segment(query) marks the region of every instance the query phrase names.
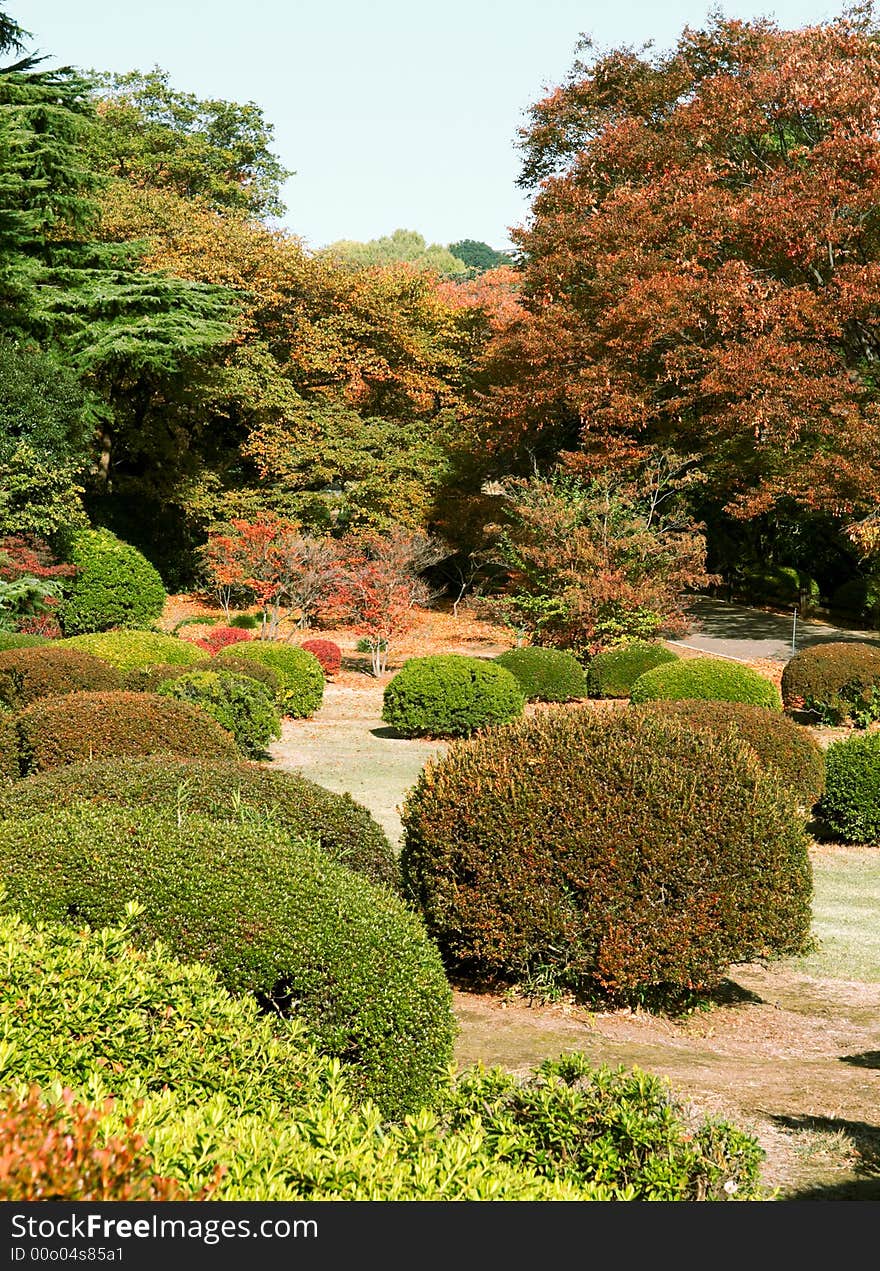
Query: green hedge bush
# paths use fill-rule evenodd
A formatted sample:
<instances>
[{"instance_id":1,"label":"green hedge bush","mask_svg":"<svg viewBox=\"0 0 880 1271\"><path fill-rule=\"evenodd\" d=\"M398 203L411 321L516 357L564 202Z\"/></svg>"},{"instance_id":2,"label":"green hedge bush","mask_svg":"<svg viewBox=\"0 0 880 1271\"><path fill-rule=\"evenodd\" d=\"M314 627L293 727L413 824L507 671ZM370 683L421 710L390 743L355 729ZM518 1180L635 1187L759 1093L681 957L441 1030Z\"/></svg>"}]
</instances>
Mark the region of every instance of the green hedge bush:
<instances>
[{"instance_id":1,"label":"green hedge bush","mask_svg":"<svg viewBox=\"0 0 880 1271\"><path fill-rule=\"evenodd\" d=\"M35 648L52 643L46 637L14 632L0 631L0 651L24 648Z\"/></svg>"},{"instance_id":2,"label":"green hedge bush","mask_svg":"<svg viewBox=\"0 0 880 1271\"><path fill-rule=\"evenodd\" d=\"M7 709L16 710L41 697L86 690L111 691L121 687L121 677L118 671L101 660L81 651L49 645L48 647L0 651L0 705Z\"/></svg>"},{"instance_id":3,"label":"green hedge bush","mask_svg":"<svg viewBox=\"0 0 880 1271\"><path fill-rule=\"evenodd\" d=\"M880 844L880 733L871 732L866 734L846 738L831 744L826 753L826 789L819 806L820 815L831 832L845 842L863 844Z\"/></svg>"},{"instance_id":4,"label":"green hedge bush","mask_svg":"<svg viewBox=\"0 0 880 1271\"><path fill-rule=\"evenodd\" d=\"M513 720L521 714L525 703L525 695L516 678L505 667L477 658L450 654L409 659L390 681L384 692L382 719L406 737L464 737L485 727Z\"/></svg>"},{"instance_id":5,"label":"green hedge bush","mask_svg":"<svg viewBox=\"0 0 880 1271\"><path fill-rule=\"evenodd\" d=\"M96 632L122 627L141 628L149 625L161 615L167 596L159 573L136 548L120 540L107 529L91 529L78 532L74 537L70 553L70 562L78 567L78 573L65 588L65 596L60 613L62 625L66 635Z\"/></svg>"},{"instance_id":6,"label":"green hedge bush","mask_svg":"<svg viewBox=\"0 0 880 1271\"><path fill-rule=\"evenodd\" d=\"M693 658L656 667L640 676L633 684L630 696L632 702L637 703L652 700L704 699L746 703L780 711L782 703L778 689L769 679L747 666L712 658Z\"/></svg>"},{"instance_id":7,"label":"green hedge bush","mask_svg":"<svg viewBox=\"0 0 880 1271\"><path fill-rule=\"evenodd\" d=\"M281 684L279 705L284 715L296 718L303 718L312 715L321 705L325 683L323 670L317 658L306 650L277 641L255 640L234 645L234 656L236 661L251 661L267 667L277 675ZM223 663L228 665L228 656L223 654Z\"/></svg>"},{"instance_id":8,"label":"green hedge bush","mask_svg":"<svg viewBox=\"0 0 880 1271\"><path fill-rule=\"evenodd\" d=\"M171 701L155 694L116 692L79 692L60 697L39 699L17 714L13 722L18 735L22 774L27 774L85 760L164 753L204 759L233 759L237 753L233 737L198 707L182 702Z\"/></svg>"},{"instance_id":9,"label":"green hedge bush","mask_svg":"<svg viewBox=\"0 0 880 1271\"><path fill-rule=\"evenodd\" d=\"M791 788L803 806L811 808L823 793L825 779L825 759L823 749L807 729L797 724L784 714L767 711L765 707L742 703L684 699L676 701L650 701L637 709L652 710L686 721L690 725L723 734L731 731L754 750L764 766L777 774L784 783Z\"/></svg>"},{"instance_id":10,"label":"green hedge bush","mask_svg":"<svg viewBox=\"0 0 880 1271\"><path fill-rule=\"evenodd\" d=\"M160 695L175 700L190 702L203 710L232 735L242 755L256 759L266 757L268 743L280 737L281 727L280 716L267 689L256 680L227 671L196 671L165 681L157 690Z\"/></svg>"},{"instance_id":11,"label":"green hedge bush","mask_svg":"<svg viewBox=\"0 0 880 1271\"><path fill-rule=\"evenodd\" d=\"M590 660L587 670L587 678L590 696L602 698L629 698L633 684L642 674L659 666L677 661L677 655L658 642L633 641L598 654Z\"/></svg>"},{"instance_id":12,"label":"green hedge bush","mask_svg":"<svg viewBox=\"0 0 880 1271\"><path fill-rule=\"evenodd\" d=\"M206 761L159 755L142 758L108 759L76 764L36 774L0 792L0 816L19 818L85 802L173 813L183 810L223 822L258 825L269 820L296 840L305 839L320 846L330 857L373 882L399 888L399 870L396 855L384 833L366 809L348 795L331 792L296 773L280 771L238 761Z\"/></svg>"},{"instance_id":13,"label":"green hedge bush","mask_svg":"<svg viewBox=\"0 0 880 1271\"><path fill-rule=\"evenodd\" d=\"M193 666L208 662L208 654L193 644L159 632L143 631L109 631L78 636L55 642L57 646L77 649L91 654L116 667L124 673L160 665L174 665Z\"/></svg>"},{"instance_id":14,"label":"green hedge bush","mask_svg":"<svg viewBox=\"0 0 880 1271\"><path fill-rule=\"evenodd\" d=\"M10 712L0 711L0 791L7 782L16 781L22 776L22 766L20 744L15 718Z\"/></svg>"},{"instance_id":15,"label":"green hedge bush","mask_svg":"<svg viewBox=\"0 0 880 1271\"><path fill-rule=\"evenodd\" d=\"M122 686L126 691L135 692L156 692L160 686L178 677L191 674L193 669L191 665L166 663L148 667L135 668L124 673L122 677Z\"/></svg>"},{"instance_id":16,"label":"green hedge bush","mask_svg":"<svg viewBox=\"0 0 880 1271\"><path fill-rule=\"evenodd\" d=\"M333 861L319 847L303 841L293 848L289 834L270 824L232 825L189 814L159 815L141 809L81 805L0 825L0 869L10 905L25 918L102 926L119 922L132 899L145 907L135 926L140 941L163 939L177 956L211 964L232 992L253 994L270 1009L301 1015L325 1051L343 1059L357 1094L375 1099L385 1115L397 1116L430 1103L451 1055L454 1026L450 993L438 954L419 919L389 889L377 887Z\"/></svg>"},{"instance_id":17,"label":"green hedge bush","mask_svg":"<svg viewBox=\"0 0 880 1271\"><path fill-rule=\"evenodd\" d=\"M564 651L536 646L529 646L509 650L494 659L496 663L512 673L529 701L560 702L581 699L588 695L583 668L573 655Z\"/></svg>"},{"instance_id":18,"label":"green hedge bush","mask_svg":"<svg viewBox=\"0 0 880 1271\"><path fill-rule=\"evenodd\" d=\"M536 977L580 991L602 990L620 998L667 997L716 984L732 961L803 949L809 931L811 874L803 823L791 795L760 764L751 749L731 736L715 736L672 719L632 711L609 719L578 709L549 712L454 745L440 761L428 764L404 805L405 843L401 860L405 891L420 908L450 967L469 978L522 982Z\"/></svg>"},{"instance_id":19,"label":"green hedge bush","mask_svg":"<svg viewBox=\"0 0 880 1271\"><path fill-rule=\"evenodd\" d=\"M4 1086L22 1091L38 1082L48 1092L67 1086L94 1105L107 1135L143 1136L145 1169L176 1177L185 1196L208 1189L213 1200L383 1199L472 1200L748 1199L760 1195L756 1141L723 1122L697 1120L672 1098L664 1082L644 1074L593 1070L580 1054L547 1063L525 1080L499 1070L472 1069L444 1088L438 1108L402 1125L384 1123L374 1107L355 1105L338 1066L315 1052L299 1021L271 1021L245 999L232 999L208 967L180 963L161 946L132 947L130 931L113 927L97 933L52 925L37 929L0 914L4 975L0 988L0 1032L16 1035L0 1059Z\"/></svg>"},{"instance_id":20,"label":"green hedge bush","mask_svg":"<svg viewBox=\"0 0 880 1271\"><path fill-rule=\"evenodd\" d=\"M280 704L282 693L282 684L280 675L269 666L253 659L237 658L234 653L216 655L210 662L210 669L218 671L222 670L249 677L263 685L268 689L274 702Z\"/></svg>"},{"instance_id":21,"label":"green hedge bush","mask_svg":"<svg viewBox=\"0 0 880 1271\"><path fill-rule=\"evenodd\" d=\"M790 606L801 605L806 612L813 609L820 603L820 590L817 581L803 571L791 566L771 565L748 571L744 578L745 589L754 600Z\"/></svg>"},{"instance_id":22,"label":"green hedge bush","mask_svg":"<svg viewBox=\"0 0 880 1271\"><path fill-rule=\"evenodd\" d=\"M831 608L862 618L867 617L876 618L880 612L880 579L873 577L857 577L849 580L839 586L831 595Z\"/></svg>"},{"instance_id":23,"label":"green hedge bush","mask_svg":"<svg viewBox=\"0 0 880 1271\"><path fill-rule=\"evenodd\" d=\"M880 649L877 645L857 642L832 641L803 649L794 655L784 668L781 685L784 703L788 709L803 709L816 714L821 722L834 725L851 721L862 728L880 716Z\"/></svg>"}]
</instances>

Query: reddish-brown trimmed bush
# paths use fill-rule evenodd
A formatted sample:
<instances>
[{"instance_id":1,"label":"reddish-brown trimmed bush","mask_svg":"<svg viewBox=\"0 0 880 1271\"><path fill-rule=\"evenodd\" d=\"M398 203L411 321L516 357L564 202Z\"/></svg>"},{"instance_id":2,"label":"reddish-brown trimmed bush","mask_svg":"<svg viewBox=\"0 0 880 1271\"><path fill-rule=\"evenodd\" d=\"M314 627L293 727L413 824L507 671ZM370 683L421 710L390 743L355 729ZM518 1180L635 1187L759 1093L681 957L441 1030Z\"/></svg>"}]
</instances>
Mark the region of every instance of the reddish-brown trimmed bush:
<instances>
[{"instance_id":1,"label":"reddish-brown trimmed bush","mask_svg":"<svg viewBox=\"0 0 880 1271\"><path fill-rule=\"evenodd\" d=\"M825 787L825 758L822 748L808 730L784 715L751 704L694 699L671 701L651 701L633 709L643 711L654 711L683 720L696 727L723 734L731 731L753 749L764 766L778 775L794 792L802 805L811 808L820 797Z\"/></svg>"},{"instance_id":2,"label":"reddish-brown trimmed bush","mask_svg":"<svg viewBox=\"0 0 880 1271\"><path fill-rule=\"evenodd\" d=\"M313 654L318 660L326 676L332 676L338 673L341 667L342 653L338 645L327 639L314 639L302 642L301 648Z\"/></svg>"},{"instance_id":3,"label":"reddish-brown trimmed bush","mask_svg":"<svg viewBox=\"0 0 880 1271\"><path fill-rule=\"evenodd\" d=\"M113 692L99 693L86 692L38 700L19 713L14 721L18 733L22 770L25 775L84 760L165 753L205 759L235 759L238 751L232 736L199 707L148 693Z\"/></svg>"},{"instance_id":4,"label":"reddish-brown trimmed bush","mask_svg":"<svg viewBox=\"0 0 880 1271\"><path fill-rule=\"evenodd\" d=\"M811 876L806 837L792 796L761 766L751 748L731 736L716 736L673 719L635 711L603 719L583 709L549 711L454 744L443 759L427 765L404 807L405 844L401 860L405 890L419 906L449 965L463 976L516 982L536 977L580 991L602 990L621 998L669 997L716 984L732 962L803 949L809 933Z\"/></svg>"},{"instance_id":5,"label":"reddish-brown trimmed bush","mask_svg":"<svg viewBox=\"0 0 880 1271\"><path fill-rule=\"evenodd\" d=\"M112 691L121 688L121 677L117 669L89 654L77 650L49 645L35 648L0 651L0 704L9 709L16 710L42 697L76 691Z\"/></svg>"},{"instance_id":6,"label":"reddish-brown trimmed bush","mask_svg":"<svg viewBox=\"0 0 880 1271\"><path fill-rule=\"evenodd\" d=\"M61 1102L47 1103L38 1087L32 1087L23 1100L8 1092L0 1105L0 1201L159 1201L191 1199L174 1180L157 1177L146 1143L134 1130L136 1118L133 1114L124 1119L125 1137L106 1137L101 1131L102 1110L75 1101L71 1091L64 1090ZM206 1198L204 1189L197 1198Z\"/></svg>"},{"instance_id":7,"label":"reddish-brown trimmed bush","mask_svg":"<svg viewBox=\"0 0 880 1271\"><path fill-rule=\"evenodd\" d=\"M873 719L880 718L880 647L874 644L855 642L832 641L804 649L795 654L784 669L781 684L784 705L790 709L805 709L816 714L822 722L833 725L843 723L850 719L863 726Z\"/></svg>"}]
</instances>

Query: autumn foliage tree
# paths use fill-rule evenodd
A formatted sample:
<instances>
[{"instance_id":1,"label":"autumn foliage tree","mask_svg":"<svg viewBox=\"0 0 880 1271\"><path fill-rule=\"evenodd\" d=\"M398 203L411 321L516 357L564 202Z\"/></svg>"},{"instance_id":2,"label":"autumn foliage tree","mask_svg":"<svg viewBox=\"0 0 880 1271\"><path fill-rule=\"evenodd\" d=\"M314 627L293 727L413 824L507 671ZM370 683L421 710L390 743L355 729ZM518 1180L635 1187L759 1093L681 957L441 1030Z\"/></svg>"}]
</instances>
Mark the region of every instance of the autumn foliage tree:
<instances>
[{"instance_id":1,"label":"autumn foliage tree","mask_svg":"<svg viewBox=\"0 0 880 1271\"><path fill-rule=\"evenodd\" d=\"M568 80L533 107L524 135L524 186L536 189L531 222L514 237L525 259L520 300L525 313L497 337L493 352L496 387L489 417L498 454L526 446L571 454L582 471L621 467L658 447L702 456L707 498L734 518L753 518L783 505L847 520L872 510L880 477L880 410L877 399L880 316L880 46L871 11L865 10L800 30L781 30L772 22L712 18L705 30L687 29L666 55L623 47L600 55L586 45Z\"/></svg>"},{"instance_id":2,"label":"autumn foliage tree","mask_svg":"<svg viewBox=\"0 0 880 1271\"><path fill-rule=\"evenodd\" d=\"M688 461L682 464L658 454L634 479L622 480L609 475L589 480L558 470L546 478L515 479L499 485L494 491L500 503L501 522L496 528L495 558L508 574L504 591L488 599L489 608L525 638L589 655L620 642L685 629L684 601L687 589L706 585L711 579L705 565L706 541L684 506L683 495L697 473Z\"/></svg>"},{"instance_id":3,"label":"autumn foliage tree","mask_svg":"<svg viewBox=\"0 0 880 1271\"><path fill-rule=\"evenodd\" d=\"M421 574L447 554L444 545L422 533L399 528L387 534L368 533L341 541L332 590L324 609L326 616L351 625L369 644L372 674L377 677L385 672L391 644L412 627L418 610L430 601L433 593Z\"/></svg>"},{"instance_id":4,"label":"autumn foliage tree","mask_svg":"<svg viewBox=\"0 0 880 1271\"><path fill-rule=\"evenodd\" d=\"M211 534L203 552L205 570L228 616L233 597L244 592L256 599L263 609L261 636L269 640L276 637L283 617L293 611L299 624L304 625L329 588L331 581L331 567L335 559L335 547L329 540L303 535L295 523L267 514L253 521L238 519L232 521L228 532Z\"/></svg>"}]
</instances>

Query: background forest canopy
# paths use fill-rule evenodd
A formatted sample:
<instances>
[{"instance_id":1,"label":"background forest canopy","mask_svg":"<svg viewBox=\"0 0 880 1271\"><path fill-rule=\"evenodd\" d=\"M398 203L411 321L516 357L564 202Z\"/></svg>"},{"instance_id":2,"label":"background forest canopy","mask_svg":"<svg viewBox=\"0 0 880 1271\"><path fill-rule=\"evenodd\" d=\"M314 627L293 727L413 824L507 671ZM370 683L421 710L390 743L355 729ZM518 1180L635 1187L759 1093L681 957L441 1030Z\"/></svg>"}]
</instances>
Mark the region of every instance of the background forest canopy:
<instances>
[{"instance_id":1,"label":"background forest canopy","mask_svg":"<svg viewBox=\"0 0 880 1271\"><path fill-rule=\"evenodd\" d=\"M702 30L685 29L674 49L581 47L568 80L531 107L520 135L523 186L534 192L530 221L514 233L515 258L470 239L439 246L406 229L368 243L345 241L316 252L277 225L284 170L259 106L199 98L172 85L162 70L111 75L48 68L14 18L0 13L0 535L44 539L63 559L70 532L89 523L107 527L148 555L171 588L194 585L206 536L238 518L283 517L315 536L426 530L448 544L447 579L497 589L499 612L526 633L589 648L678 620L681 591L718 577L758 598L848 590L854 612L878 603L871 559L880 541L878 376L880 293L880 33L870 6L794 32L710 14Z\"/></svg>"}]
</instances>

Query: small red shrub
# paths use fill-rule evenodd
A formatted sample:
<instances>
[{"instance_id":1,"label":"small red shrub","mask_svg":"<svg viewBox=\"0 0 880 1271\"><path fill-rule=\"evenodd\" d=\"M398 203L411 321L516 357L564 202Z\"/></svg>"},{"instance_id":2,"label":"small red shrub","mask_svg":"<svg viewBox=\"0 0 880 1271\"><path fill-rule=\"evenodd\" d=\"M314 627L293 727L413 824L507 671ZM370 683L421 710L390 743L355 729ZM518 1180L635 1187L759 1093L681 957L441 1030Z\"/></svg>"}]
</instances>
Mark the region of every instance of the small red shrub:
<instances>
[{"instance_id":1,"label":"small red shrub","mask_svg":"<svg viewBox=\"0 0 880 1271\"><path fill-rule=\"evenodd\" d=\"M74 1200L157 1201L189 1199L175 1180L157 1177L144 1140L134 1132L134 1116L126 1117L124 1138L105 1138L100 1129L101 1111L75 1101L71 1091L64 1090L61 1105L48 1105L34 1086L23 1100L8 1094L0 1108L0 1201Z\"/></svg>"},{"instance_id":2,"label":"small red shrub","mask_svg":"<svg viewBox=\"0 0 880 1271\"><path fill-rule=\"evenodd\" d=\"M231 645L252 639L251 633L244 629L226 626L220 626L212 629L208 635L195 641L198 646L215 655Z\"/></svg>"},{"instance_id":3,"label":"small red shrub","mask_svg":"<svg viewBox=\"0 0 880 1271\"><path fill-rule=\"evenodd\" d=\"M319 662L326 676L336 675L341 667L342 656L341 649L333 641L322 639L316 639L303 642L300 647L314 655Z\"/></svg>"}]
</instances>

